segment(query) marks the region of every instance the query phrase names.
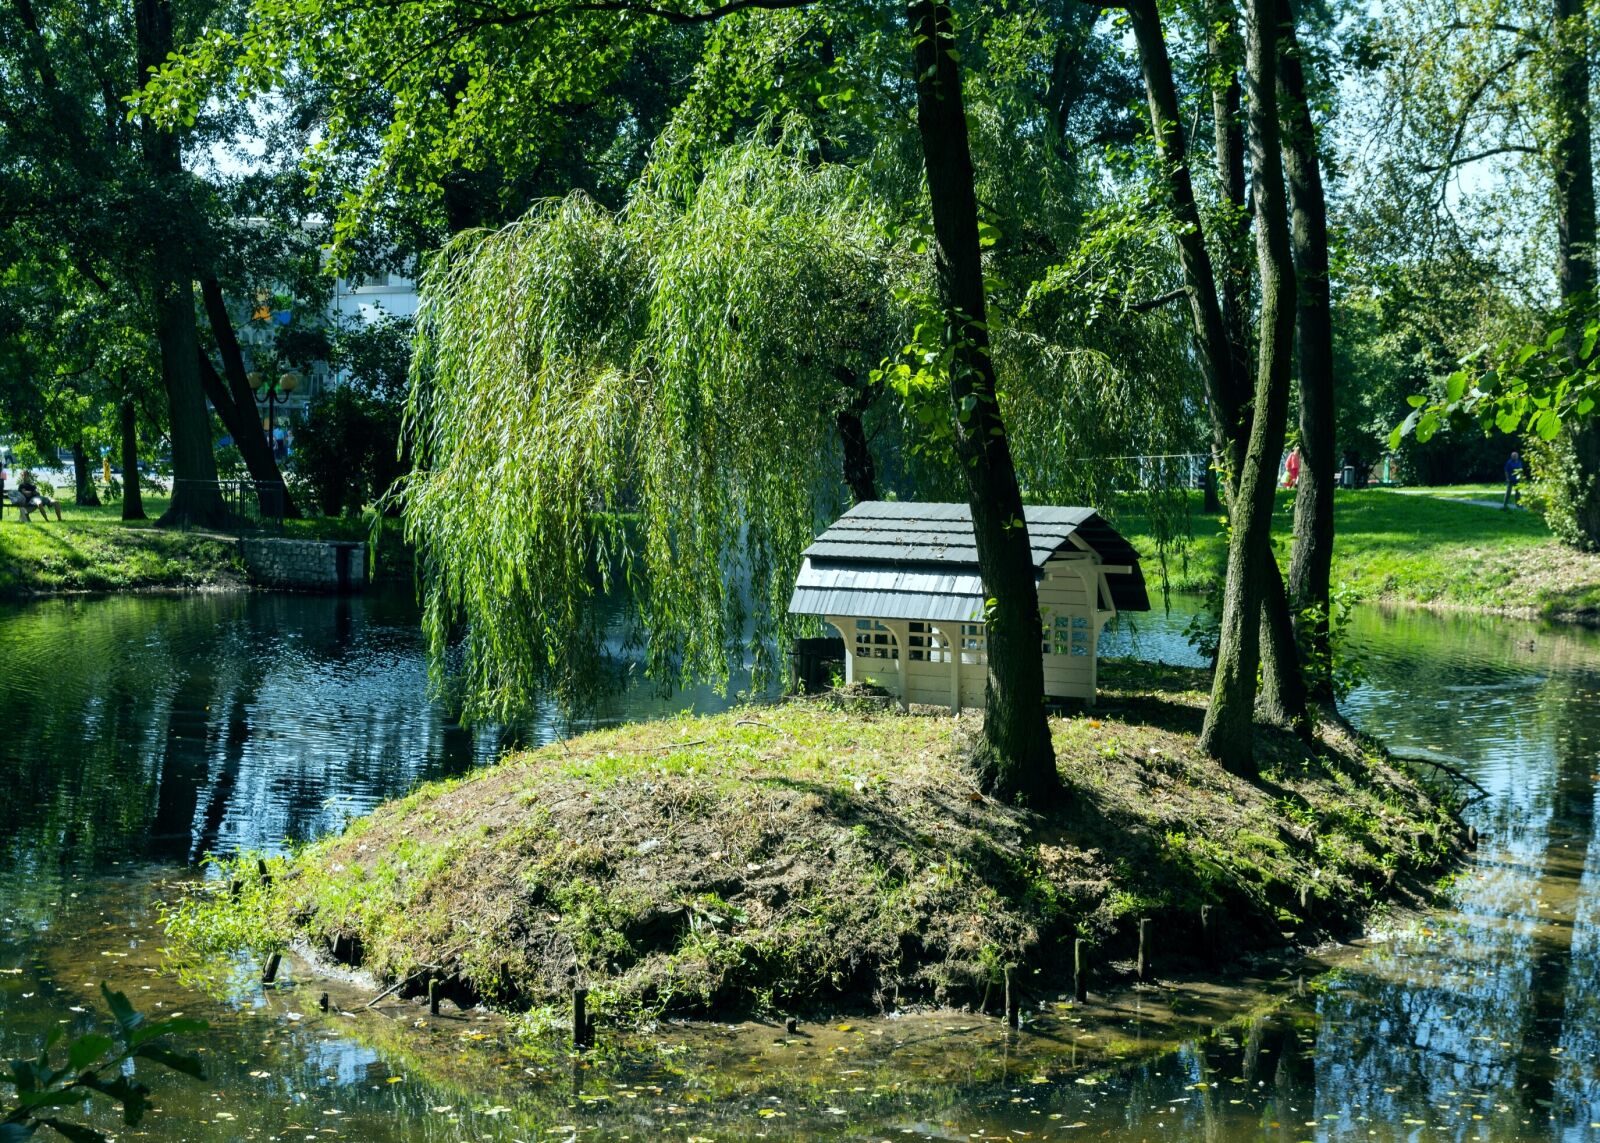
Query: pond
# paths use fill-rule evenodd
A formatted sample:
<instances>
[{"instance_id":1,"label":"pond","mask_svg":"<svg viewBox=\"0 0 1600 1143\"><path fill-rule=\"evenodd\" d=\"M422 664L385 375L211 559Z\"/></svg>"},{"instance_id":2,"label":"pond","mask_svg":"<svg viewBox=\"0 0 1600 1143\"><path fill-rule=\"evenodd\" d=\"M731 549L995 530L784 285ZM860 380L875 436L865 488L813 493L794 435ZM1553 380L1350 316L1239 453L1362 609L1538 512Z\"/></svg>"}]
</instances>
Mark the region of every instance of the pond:
<instances>
[{"instance_id":1,"label":"pond","mask_svg":"<svg viewBox=\"0 0 1600 1143\"><path fill-rule=\"evenodd\" d=\"M107 979L148 1012L206 1017L206 1082L156 1075L158 1108L139 1135L170 1140L882 1137L908 1138L1581 1139L1600 1129L1600 863L1592 812L1600 767L1600 636L1496 618L1365 609L1351 631L1368 676L1344 707L1355 721L1408 753L1460 767L1490 792L1470 813L1485 839L1443 909L1428 917L1382 924L1360 944L1266 979L1129 993L1083 1013L1047 1002L1018 1035L970 1014L840 1021L829 1026L663 1027L656 1036L609 1040L579 1065L550 1044L520 1042L491 1015L366 1004L357 988L307 980L264 992L245 963L218 993L176 980L163 958L156 900L207 852L283 845L327 831L414 783L489 761L510 741L541 741L571 729L552 708L522 727L467 732L429 698L414 605L387 595L345 600L252 594L47 601L0 611L0 1011L0 1055L26 1054L53 1028L87 1031L101 1016L97 982ZM1171 662L1189 659L1182 609L1112 635L1111 646ZM725 702L707 691L666 699L636 684L594 716L603 722Z\"/></svg>"}]
</instances>

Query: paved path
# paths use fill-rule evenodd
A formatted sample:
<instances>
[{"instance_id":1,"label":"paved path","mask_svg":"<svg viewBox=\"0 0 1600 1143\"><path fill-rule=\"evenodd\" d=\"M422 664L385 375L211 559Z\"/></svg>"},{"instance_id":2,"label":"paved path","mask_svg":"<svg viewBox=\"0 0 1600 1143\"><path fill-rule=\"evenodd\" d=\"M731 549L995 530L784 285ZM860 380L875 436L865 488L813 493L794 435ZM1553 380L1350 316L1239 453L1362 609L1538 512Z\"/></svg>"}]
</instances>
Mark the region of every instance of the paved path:
<instances>
[{"instance_id":1,"label":"paved path","mask_svg":"<svg viewBox=\"0 0 1600 1143\"><path fill-rule=\"evenodd\" d=\"M1427 497L1453 503L1465 504L1498 509L1503 507L1503 500L1467 498L1450 495L1437 495L1426 489L1409 489L1385 488L1377 490L1393 494ZM1512 510L1522 511L1526 510L1519 504L1513 503Z\"/></svg>"}]
</instances>

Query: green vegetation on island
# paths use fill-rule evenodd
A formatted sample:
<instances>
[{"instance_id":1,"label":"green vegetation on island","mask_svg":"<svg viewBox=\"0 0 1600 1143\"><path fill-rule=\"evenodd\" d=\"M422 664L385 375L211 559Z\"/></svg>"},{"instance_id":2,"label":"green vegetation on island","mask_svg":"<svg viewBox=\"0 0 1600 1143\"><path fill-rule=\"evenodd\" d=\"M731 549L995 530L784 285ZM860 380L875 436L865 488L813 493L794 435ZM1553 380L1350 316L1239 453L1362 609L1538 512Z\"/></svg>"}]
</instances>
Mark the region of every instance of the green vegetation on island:
<instances>
[{"instance_id":1,"label":"green vegetation on island","mask_svg":"<svg viewBox=\"0 0 1600 1143\"><path fill-rule=\"evenodd\" d=\"M517 755L460 779L429 784L283 861L247 857L177 906L169 931L200 958L245 947L264 957L297 941L414 996L429 993L523 1009L560 1004L573 984L585 985L606 1017L625 1023L665 1013L825 1011L923 1003L998 1004L1008 976L1016 989L1069 988L1074 940L1090 943L1098 985L1131 968L1140 918L1153 919L1165 967L1188 963L1207 939L1232 954L1355 932L1367 910L1398 892L1424 891L1459 852L1459 820L1401 764L1338 724L1324 722L1315 748L1286 733L1262 733L1256 759L1265 781L1252 784L1213 765L1197 749L1206 673L1119 663L1109 669L1103 713L1051 719L1058 769L1069 797L1035 813L982 795L965 760L972 720L802 702L651 722L599 732Z\"/></svg>"}]
</instances>

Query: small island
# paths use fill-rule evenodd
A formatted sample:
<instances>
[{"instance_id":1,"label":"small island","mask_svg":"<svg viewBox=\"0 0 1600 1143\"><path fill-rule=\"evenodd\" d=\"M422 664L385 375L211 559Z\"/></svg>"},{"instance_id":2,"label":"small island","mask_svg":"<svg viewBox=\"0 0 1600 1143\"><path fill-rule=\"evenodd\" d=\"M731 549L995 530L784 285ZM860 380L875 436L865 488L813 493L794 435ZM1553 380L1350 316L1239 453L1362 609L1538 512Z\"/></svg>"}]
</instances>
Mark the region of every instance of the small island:
<instances>
[{"instance_id":1,"label":"small island","mask_svg":"<svg viewBox=\"0 0 1600 1143\"><path fill-rule=\"evenodd\" d=\"M428 785L287 858L240 860L231 874L200 887L176 914L174 934L205 952L247 945L263 959L292 947L316 960L364 969L380 989L511 1008L563 1008L579 986L599 1018L629 1026L667 1014L717 1017L827 1014L953 1005L1004 1014L1008 984L1012 1002L1074 989L1075 950L1095 991L1138 975L1140 921L1146 921L1148 974L1197 973L1238 964L1246 955L1352 936L1381 902L1424 899L1467 844L1458 816L1378 744L1335 722L1322 722L1314 747L1287 733L1261 733L1258 784L1228 775L1195 748L1205 699L1205 672L1114 661L1103 665L1101 710L1050 719L1066 800L1037 814L981 794L962 758L976 719L864 697L811 699L640 723L517 753L463 779Z\"/></svg>"}]
</instances>

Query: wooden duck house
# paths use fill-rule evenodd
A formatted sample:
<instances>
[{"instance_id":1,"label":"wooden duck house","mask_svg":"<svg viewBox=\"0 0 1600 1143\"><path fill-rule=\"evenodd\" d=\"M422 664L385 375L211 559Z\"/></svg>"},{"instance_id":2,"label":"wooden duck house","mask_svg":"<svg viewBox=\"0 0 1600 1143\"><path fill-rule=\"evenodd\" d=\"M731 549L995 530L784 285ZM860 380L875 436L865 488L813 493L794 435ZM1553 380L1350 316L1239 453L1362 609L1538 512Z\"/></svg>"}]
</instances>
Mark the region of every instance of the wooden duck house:
<instances>
[{"instance_id":1,"label":"wooden duck house","mask_svg":"<svg viewBox=\"0 0 1600 1143\"><path fill-rule=\"evenodd\" d=\"M844 637L846 682L874 682L896 693L902 704L944 705L952 710L983 706L986 680L985 597L967 504L874 501L856 505L809 546L789 606L790 613L820 616ZM1098 637L1105 622L1121 611L1148 611L1150 606L1136 550L1090 508L1030 505L1025 511L1043 621L1042 657L1046 695L1094 702Z\"/></svg>"}]
</instances>

